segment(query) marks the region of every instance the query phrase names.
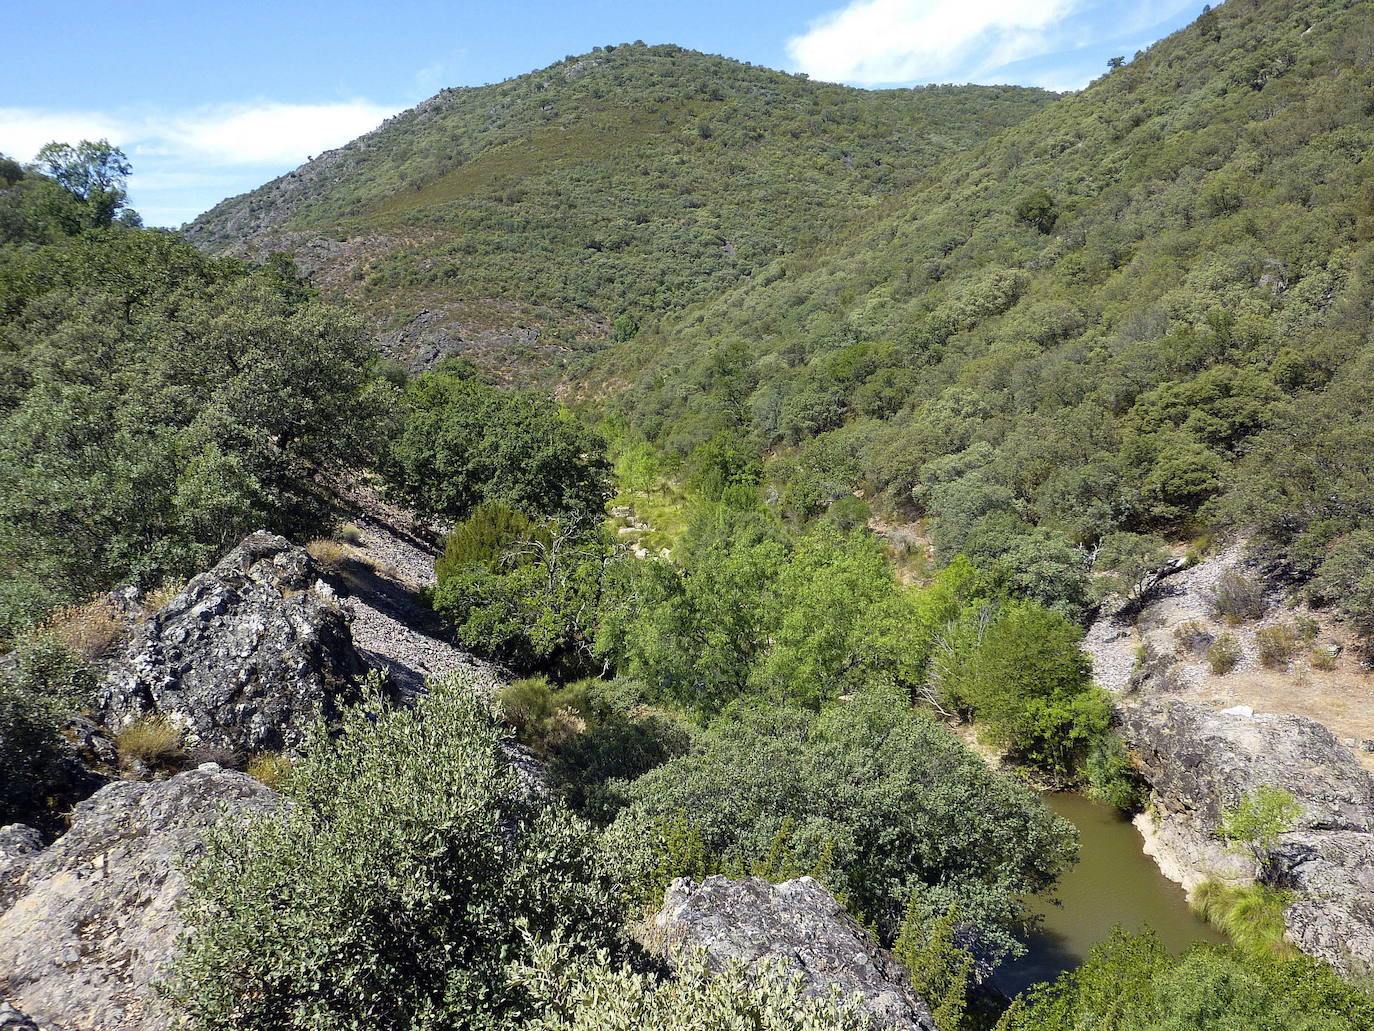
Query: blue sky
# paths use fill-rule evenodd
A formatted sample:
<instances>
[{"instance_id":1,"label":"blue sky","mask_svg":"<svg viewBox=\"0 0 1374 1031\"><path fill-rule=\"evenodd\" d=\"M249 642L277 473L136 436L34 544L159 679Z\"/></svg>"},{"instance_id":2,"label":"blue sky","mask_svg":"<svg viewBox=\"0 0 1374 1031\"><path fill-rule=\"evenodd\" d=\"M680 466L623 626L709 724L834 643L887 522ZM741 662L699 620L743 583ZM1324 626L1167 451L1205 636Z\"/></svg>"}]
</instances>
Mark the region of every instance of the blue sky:
<instances>
[{"instance_id":1,"label":"blue sky","mask_svg":"<svg viewBox=\"0 0 1374 1031\"><path fill-rule=\"evenodd\" d=\"M132 200L150 225L179 225L227 196L253 188L447 86L472 85L505 79L604 44L629 41L670 42L823 79L868 87L940 82L1018 83L1062 90L1080 88L1103 71L1108 57L1132 54L1196 17L1202 4L1175 0L712 0L580 0L516 2L415 0L275 0L141 0L73 9L42 0L5 0L6 59L0 66L0 151L26 161L47 140L107 137L124 148L133 163Z\"/></svg>"}]
</instances>

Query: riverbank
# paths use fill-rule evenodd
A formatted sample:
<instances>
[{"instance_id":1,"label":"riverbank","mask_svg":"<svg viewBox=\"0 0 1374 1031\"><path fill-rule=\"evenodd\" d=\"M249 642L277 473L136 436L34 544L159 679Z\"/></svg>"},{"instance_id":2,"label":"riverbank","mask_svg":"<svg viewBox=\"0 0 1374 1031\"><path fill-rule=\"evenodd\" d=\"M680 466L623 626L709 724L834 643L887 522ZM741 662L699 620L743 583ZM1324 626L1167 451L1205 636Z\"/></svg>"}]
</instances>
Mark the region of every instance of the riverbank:
<instances>
[{"instance_id":1,"label":"riverbank","mask_svg":"<svg viewBox=\"0 0 1374 1031\"><path fill-rule=\"evenodd\" d=\"M1081 843L1080 861L1061 878L1055 900L1033 899L1028 908L1041 920L1041 928L1026 941L1028 955L999 969L992 979L993 986L1010 996L1080 965L1094 945L1106 938L1117 924L1130 932L1149 926L1172 952L1180 953L1196 941L1225 942L1225 936L1191 912L1184 889L1163 874L1145 849L1145 840L1131 821L1115 809L1075 793L1055 792L1043 795L1046 805L1077 827Z\"/></svg>"}]
</instances>

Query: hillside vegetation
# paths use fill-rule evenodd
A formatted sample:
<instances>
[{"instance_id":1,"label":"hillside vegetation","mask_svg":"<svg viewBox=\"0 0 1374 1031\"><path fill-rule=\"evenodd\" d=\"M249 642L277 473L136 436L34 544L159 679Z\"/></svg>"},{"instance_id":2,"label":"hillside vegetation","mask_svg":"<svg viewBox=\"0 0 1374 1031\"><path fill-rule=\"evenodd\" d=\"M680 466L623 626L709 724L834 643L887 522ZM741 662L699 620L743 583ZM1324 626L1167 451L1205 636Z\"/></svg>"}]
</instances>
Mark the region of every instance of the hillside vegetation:
<instances>
[{"instance_id":1,"label":"hillside vegetation","mask_svg":"<svg viewBox=\"0 0 1374 1031\"><path fill-rule=\"evenodd\" d=\"M1233 0L1073 96L980 87L863 93L667 47L610 47L495 86L447 92L176 233L144 229L124 203L128 161L108 142L50 146L28 167L0 158L0 824L60 815L53 783L69 771L123 623L104 592L129 584L157 599L261 526L325 554L362 530L340 524L341 482L449 531L430 586L393 600L444 641L514 673L496 690L458 674L400 701L370 677L337 720L319 723L298 755L254 755L290 804L213 833L189 866L181 912L192 928L159 990L189 1029L725 1027L847 1029L858 1017L775 973L709 975L700 957L665 966L640 939L676 877L813 878L903 964L944 1031L1366 1030L1374 1020L1369 992L1318 961L1236 943L1170 954L1151 932L1112 934L1081 967L1001 1007L973 979L1025 951L1032 896L1047 894L1078 853L1075 829L1042 804L1039 788L1072 788L1134 812L1147 800L1081 642L1105 590L1137 598L1170 554L1233 527L1254 531L1273 567L1374 637L1374 426L1366 384L1374 363L1374 2ZM482 344L416 373L377 358L373 330L402 358L423 307L435 328ZM661 526L608 526L615 491L660 506ZM1263 867L1282 829L1244 831L1242 805L1222 821ZM1260 588L1243 578L1217 596L1218 617L1249 612ZM514 356L498 340L513 327L548 347ZM181 729L147 722L179 763ZM955 723L1003 758L995 767L967 745ZM521 375L561 391L510 388L513 358Z\"/></svg>"},{"instance_id":2,"label":"hillside vegetation","mask_svg":"<svg viewBox=\"0 0 1374 1031\"><path fill-rule=\"evenodd\" d=\"M1016 87L941 87L873 92L829 85L675 47L635 44L602 49L496 85L446 90L357 140L247 195L225 201L187 227L187 236L205 250L291 248L321 238L321 281L364 300L370 311L402 325L425 306L463 328L541 326L548 343L630 337L641 319L709 299L779 256L811 249L849 224L870 217L938 160L1050 103L1053 93Z\"/></svg>"},{"instance_id":3,"label":"hillside vegetation","mask_svg":"<svg viewBox=\"0 0 1374 1031\"><path fill-rule=\"evenodd\" d=\"M1369 2L1228 2L1078 93L939 166L936 181L904 190L901 202L830 246L781 258L713 303L661 322L586 365L586 373L604 384L635 383L612 402L627 424L663 452L665 466L694 468L722 434L771 457L767 472L785 511L804 521L857 488L910 518L927 517L940 555L962 551L1027 569L1032 555L1057 567L1026 575L1067 582L1119 531L1186 537L1231 525L1256 526L1291 573L1368 622L1374 615L1371 467L1370 326L1374 303L1374 11Z\"/></svg>"}]
</instances>

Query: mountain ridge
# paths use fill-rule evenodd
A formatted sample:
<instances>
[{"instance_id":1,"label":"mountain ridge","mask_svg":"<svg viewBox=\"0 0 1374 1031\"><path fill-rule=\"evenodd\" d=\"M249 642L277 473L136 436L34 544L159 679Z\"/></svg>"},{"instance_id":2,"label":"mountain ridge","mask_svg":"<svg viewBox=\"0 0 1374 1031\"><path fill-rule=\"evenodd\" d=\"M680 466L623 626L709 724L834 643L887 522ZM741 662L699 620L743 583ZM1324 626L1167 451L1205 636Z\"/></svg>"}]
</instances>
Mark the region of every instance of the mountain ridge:
<instances>
[{"instance_id":1,"label":"mountain ridge","mask_svg":"<svg viewBox=\"0 0 1374 1031\"><path fill-rule=\"evenodd\" d=\"M273 249L288 249L323 288L380 312L385 330L406 329L422 312L438 317L439 351L457 349L488 331L509 342L512 330L540 329L546 346L625 337L640 319L713 296L780 254L811 246L886 203L937 159L1055 99L1054 93L1018 87L951 87L874 91L824 84L672 46L607 48L490 86L446 90L366 135L246 195L226 200L183 230L204 251L262 257Z\"/></svg>"}]
</instances>

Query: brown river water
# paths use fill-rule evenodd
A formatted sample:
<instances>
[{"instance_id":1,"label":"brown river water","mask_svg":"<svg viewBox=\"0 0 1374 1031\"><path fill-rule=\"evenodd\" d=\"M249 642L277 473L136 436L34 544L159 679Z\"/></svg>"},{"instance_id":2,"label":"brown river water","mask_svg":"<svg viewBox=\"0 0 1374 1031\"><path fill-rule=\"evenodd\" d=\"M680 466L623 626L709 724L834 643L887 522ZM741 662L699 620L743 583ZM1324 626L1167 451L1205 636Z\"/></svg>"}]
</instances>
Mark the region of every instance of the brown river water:
<instances>
[{"instance_id":1,"label":"brown river water","mask_svg":"<svg viewBox=\"0 0 1374 1031\"><path fill-rule=\"evenodd\" d=\"M1140 834L1117 810L1073 793L1053 793L1043 796L1047 806L1076 825L1082 842L1079 863L1061 878L1056 895L1062 906L1036 898L1027 908L1044 916L1043 930L1026 941L1028 954L1017 962L1005 964L993 977L994 986L1011 996L1037 982L1048 980L1082 963L1091 947L1108 936L1115 923L1132 932L1148 924L1171 951L1180 952L1196 941L1223 942L1226 937L1191 913L1182 888L1164 877L1143 850Z\"/></svg>"}]
</instances>

